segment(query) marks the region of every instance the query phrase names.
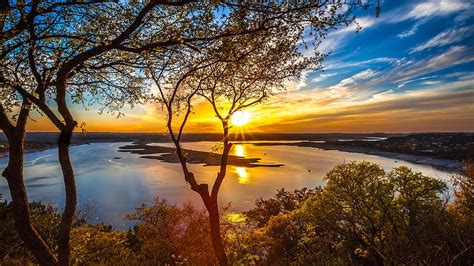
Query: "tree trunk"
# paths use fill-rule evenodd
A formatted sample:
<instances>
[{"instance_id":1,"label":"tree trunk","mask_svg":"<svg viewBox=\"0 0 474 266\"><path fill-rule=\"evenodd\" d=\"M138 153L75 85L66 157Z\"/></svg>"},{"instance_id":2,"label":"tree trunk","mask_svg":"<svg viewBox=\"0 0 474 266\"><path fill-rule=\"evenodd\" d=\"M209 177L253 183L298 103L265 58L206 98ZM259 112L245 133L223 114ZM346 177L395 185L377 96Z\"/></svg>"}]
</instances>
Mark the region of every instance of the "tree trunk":
<instances>
[{"instance_id":1,"label":"tree trunk","mask_svg":"<svg viewBox=\"0 0 474 266\"><path fill-rule=\"evenodd\" d=\"M207 209L209 214L210 228L211 238L214 251L219 263L219 265L223 266L228 265L228 261L227 256L225 252L221 236L220 227L220 219L217 201L217 199L211 199L210 202L205 203Z\"/></svg>"},{"instance_id":2,"label":"tree trunk","mask_svg":"<svg viewBox=\"0 0 474 266\"><path fill-rule=\"evenodd\" d=\"M69 149L73 131L75 124L62 130L59 138L58 147L58 154L59 160L63 174L66 196L65 206L60 225L58 235L58 248L59 256L58 254L59 265L69 265L70 261L70 233L77 204L77 193L74 173L71 161L69 155Z\"/></svg>"},{"instance_id":3,"label":"tree trunk","mask_svg":"<svg viewBox=\"0 0 474 266\"><path fill-rule=\"evenodd\" d=\"M44 265L55 265L57 260L43 239L36 230L33 225L31 220L31 216L27 194L24 182L23 172L24 138L24 133L9 137L9 163L2 175L7 179L8 184L12 199L15 226L22 240L32 252L39 264Z\"/></svg>"}]
</instances>

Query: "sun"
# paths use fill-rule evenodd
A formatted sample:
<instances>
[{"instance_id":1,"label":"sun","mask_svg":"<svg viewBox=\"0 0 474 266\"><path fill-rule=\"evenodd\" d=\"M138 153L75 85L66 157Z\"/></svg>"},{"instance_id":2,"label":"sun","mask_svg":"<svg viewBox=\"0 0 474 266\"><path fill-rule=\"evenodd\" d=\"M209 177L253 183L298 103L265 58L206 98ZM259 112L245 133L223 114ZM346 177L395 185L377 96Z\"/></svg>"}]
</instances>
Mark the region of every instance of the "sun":
<instances>
[{"instance_id":1,"label":"sun","mask_svg":"<svg viewBox=\"0 0 474 266\"><path fill-rule=\"evenodd\" d=\"M250 120L250 112L246 111L239 111L235 113L234 113L232 117L230 122L234 125L237 126L243 126L249 122Z\"/></svg>"}]
</instances>

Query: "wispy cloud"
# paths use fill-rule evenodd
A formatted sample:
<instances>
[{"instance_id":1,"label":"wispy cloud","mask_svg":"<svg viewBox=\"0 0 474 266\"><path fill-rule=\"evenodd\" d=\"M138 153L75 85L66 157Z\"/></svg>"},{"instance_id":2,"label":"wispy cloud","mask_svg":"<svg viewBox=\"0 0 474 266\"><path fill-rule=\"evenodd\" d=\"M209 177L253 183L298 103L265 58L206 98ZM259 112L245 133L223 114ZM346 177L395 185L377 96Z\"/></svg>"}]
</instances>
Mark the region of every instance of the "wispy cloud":
<instances>
[{"instance_id":1,"label":"wispy cloud","mask_svg":"<svg viewBox=\"0 0 474 266\"><path fill-rule=\"evenodd\" d=\"M341 82L336 86L345 86L353 84L357 82L358 81L365 80L372 77L376 75L377 73L371 69L367 69L352 76L348 78L341 80Z\"/></svg>"},{"instance_id":2,"label":"wispy cloud","mask_svg":"<svg viewBox=\"0 0 474 266\"><path fill-rule=\"evenodd\" d=\"M450 44L454 44L464 39L472 34L473 30L471 27L463 27L461 28L452 28L441 32L429 40L411 49L410 48L410 53L414 53L422 51L428 49L436 47L440 47L445 46Z\"/></svg>"},{"instance_id":3,"label":"wispy cloud","mask_svg":"<svg viewBox=\"0 0 474 266\"><path fill-rule=\"evenodd\" d=\"M386 82L396 82L401 83L420 76L426 75L433 72L451 67L457 65L472 62L474 61L474 48L465 46L452 46L446 51L435 56L416 61L410 60L401 60L399 65L391 69L378 79L371 81L374 84L380 84Z\"/></svg>"},{"instance_id":4,"label":"wispy cloud","mask_svg":"<svg viewBox=\"0 0 474 266\"><path fill-rule=\"evenodd\" d=\"M399 61L397 58L383 57L378 57L380 58L375 58L367 60L348 62L337 62L329 63L325 68L326 70L335 69L345 68L358 66L362 66L374 64L379 63L386 63L390 64Z\"/></svg>"},{"instance_id":5,"label":"wispy cloud","mask_svg":"<svg viewBox=\"0 0 474 266\"><path fill-rule=\"evenodd\" d=\"M454 13L466 13L466 11L470 9L470 4L465 1L459 0L430 0L428 1L413 1L414 4L405 6L392 11L387 14L385 22L390 23L398 23L403 21L412 20L416 21L411 27L396 36L402 39L415 35L421 26L431 20L436 18L450 15ZM468 17L465 15L463 16L458 16L455 20L464 20Z\"/></svg>"},{"instance_id":6,"label":"wispy cloud","mask_svg":"<svg viewBox=\"0 0 474 266\"><path fill-rule=\"evenodd\" d=\"M410 19L416 19L431 18L449 15L459 11L467 9L470 5L467 1L457 0L431 0L427 1L413 1L415 4L393 11L399 15L394 17L393 14L390 14L393 21L398 22Z\"/></svg>"},{"instance_id":7,"label":"wispy cloud","mask_svg":"<svg viewBox=\"0 0 474 266\"><path fill-rule=\"evenodd\" d=\"M320 82L330 77L336 76L339 73L330 73L328 74L320 74L317 78L316 76L313 80L312 78L312 82Z\"/></svg>"},{"instance_id":8,"label":"wispy cloud","mask_svg":"<svg viewBox=\"0 0 474 266\"><path fill-rule=\"evenodd\" d=\"M421 25L425 24L427 21L427 19L422 19L420 20L419 20L410 28L397 35L397 37L401 38L401 39L409 37L415 35Z\"/></svg>"},{"instance_id":9,"label":"wispy cloud","mask_svg":"<svg viewBox=\"0 0 474 266\"><path fill-rule=\"evenodd\" d=\"M326 98L312 99L308 97L303 100L298 100L299 112L283 113L279 111L282 107L292 103L293 99L289 99L283 106L266 106L265 109L271 110L276 114L285 114L274 117L279 122L270 124L261 123L260 130L269 130L271 126L274 131L321 132L333 132L337 131L354 132L387 131L398 131L402 128L407 131L452 130L474 130L474 118L472 102L474 98L474 88L466 86L474 82L457 82L434 89L429 89L396 93L392 89L378 92L368 99L350 102L344 101L337 105L318 104L320 100L326 102ZM459 87L467 87L460 90Z\"/></svg>"},{"instance_id":10,"label":"wispy cloud","mask_svg":"<svg viewBox=\"0 0 474 266\"><path fill-rule=\"evenodd\" d=\"M347 43L348 39L351 35L354 36L358 32L360 27L362 31L366 30L370 28L378 23L378 19L374 17L361 17L356 19L355 23L353 23L348 26L329 33L325 39L319 44L318 49L320 52L327 53L331 53L335 51L335 49L339 49L343 47Z\"/></svg>"},{"instance_id":11,"label":"wispy cloud","mask_svg":"<svg viewBox=\"0 0 474 266\"><path fill-rule=\"evenodd\" d=\"M431 80L423 82L420 84L425 85L433 85L441 83L441 81L437 80Z\"/></svg>"},{"instance_id":12,"label":"wispy cloud","mask_svg":"<svg viewBox=\"0 0 474 266\"><path fill-rule=\"evenodd\" d=\"M398 86L398 88L401 88L407 85L407 84L415 82L429 79L437 77L439 75L435 75L431 76L423 77L420 78L408 80L401 82Z\"/></svg>"}]
</instances>

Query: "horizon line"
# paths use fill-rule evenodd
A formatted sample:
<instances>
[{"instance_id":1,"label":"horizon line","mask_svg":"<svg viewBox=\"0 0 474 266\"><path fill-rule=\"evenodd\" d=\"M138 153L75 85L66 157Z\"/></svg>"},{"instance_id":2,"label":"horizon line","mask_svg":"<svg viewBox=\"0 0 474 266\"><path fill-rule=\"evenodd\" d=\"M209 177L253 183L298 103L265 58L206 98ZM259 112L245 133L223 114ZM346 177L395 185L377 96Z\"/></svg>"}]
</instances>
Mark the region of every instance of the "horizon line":
<instances>
[{"instance_id":1,"label":"horizon line","mask_svg":"<svg viewBox=\"0 0 474 266\"><path fill-rule=\"evenodd\" d=\"M473 131L466 130L468 131L408 131L386 132L382 131L374 132L248 132L242 133L246 135L261 134L412 134L435 133L474 133L474 129ZM143 131L145 132L110 131L89 131L85 132L75 131L74 134L83 134L83 135L100 133L105 134L159 134L168 135L168 132L149 132ZM46 133L60 133L60 131L27 131L24 133L39 133L37 134ZM224 134L221 132L189 132L184 134ZM3 135L3 131L0 131Z\"/></svg>"}]
</instances>

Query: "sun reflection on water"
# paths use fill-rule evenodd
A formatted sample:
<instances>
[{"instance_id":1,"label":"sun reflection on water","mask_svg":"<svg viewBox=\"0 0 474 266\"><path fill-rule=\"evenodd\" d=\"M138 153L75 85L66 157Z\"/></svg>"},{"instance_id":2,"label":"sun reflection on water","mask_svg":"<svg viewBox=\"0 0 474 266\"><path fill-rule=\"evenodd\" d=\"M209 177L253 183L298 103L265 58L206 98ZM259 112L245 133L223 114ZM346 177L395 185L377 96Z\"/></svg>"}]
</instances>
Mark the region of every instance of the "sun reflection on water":
<instances>
[{"instance_id":1,"label":"sun reflection on water","mask_svg":"<svg viewBox=\"0 0 474 266\"><path fill-rule=\"evenodd\" d=\"M245 167L236 167L235 170L235 172L238 176L238 183L241 184L249 184L250 182L250 177Z\"/></svg>"},{"instance_id":2,"label":"sun reflection on water","mask_svg":"<svg viewBox=\"0 0 474 266\"><path fill-rule=\"evenodd\" d=\"M243 145L238 144L234 146L235 148L235 155L236 155L240 157L245 157L245 149Z\"/></svg>"}]
</instances>

